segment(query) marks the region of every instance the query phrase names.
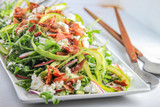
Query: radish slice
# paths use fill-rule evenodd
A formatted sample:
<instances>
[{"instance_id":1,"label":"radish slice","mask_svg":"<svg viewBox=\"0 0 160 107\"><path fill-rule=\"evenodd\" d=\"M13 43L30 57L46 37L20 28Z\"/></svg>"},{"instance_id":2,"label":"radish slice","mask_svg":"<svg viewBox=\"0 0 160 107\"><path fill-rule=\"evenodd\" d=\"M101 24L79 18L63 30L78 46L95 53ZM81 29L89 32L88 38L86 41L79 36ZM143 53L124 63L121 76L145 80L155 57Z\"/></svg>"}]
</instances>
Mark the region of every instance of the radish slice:
<instances>
[{"instance_id":1,"label":"radish slice","mask_svg":"<svg viewBox=\"0 0 160 107\"><path fill-rule=\"evenodd\" d=\"M16 73L16 77L18 77L24 79L30 79L32 78L28 77L21 76L17 74Z\"/></svg>"},{"instance_id":2,"label":"radish slice","mask_svg":"<svg viewBox=\"0 0 160 107\"><path fill-rule=\"evenodd\" d=\"M6 54L4 57L5 58L7 58Z\"/></svg>"},{"instance_id":3,"label":"radish slice","mask_svg":"<svg viewBox=\"0 0 160 107\"><path fill-rule=\"evenodd\" d=\"M60 92L66 89L61 89L59 90L55 90L56 92Z\"/></svg>"},{"instance_id":4,"label":"radish slice","mask_svg":"<svg viewBox=\"0 0 160 107\"><path fill-rule=\"evenodd\" d=\"M49 60L51 61L41 63L34 66L35 67L39 67L50 63L54 61L55 60Z\"/></svg>"},{"instance_id":5,"label":"radish slice","mask_svg":"<svg viewBox=\"0 0 160 107\"><path fill-rule=\"evenodd\" d=\"M32 51L28 52L27 52L20 55L19 58L21 59L28 56L29 55L30 55L34 52Z\"/></svg>"},{"instance_id":6,"label":"radish slice","mask_svg":"<svg viewBox=\"0 0 160 107\"><path fill-rule=\"evenodd\" d=\"M98 91L99 92L104 93L103 89L94 81L91 81L91 83L95 85L97 87Z\"/></svg>"},{"instance_id":7,"label":"radish slice","mask_svg":"<svg viewBox=\"0 0 160 107\"><path fill-rule=\"evenodd\" d=\"M40 95L40 92L33 90L27 90L30 92L37 95Z\"/></svg>"},{"instance_id":8,"label":"radish slice","mask_svg":"<svg viewBox=\"0 0 160 107\"><path fill-rule=\"evenodd\" d=\"M79 59L75 59L67 63L62 67L61 68L60 70L63 70L67 67L69 67L75 64L78 60Z\"/></svg>"}]
</instances>

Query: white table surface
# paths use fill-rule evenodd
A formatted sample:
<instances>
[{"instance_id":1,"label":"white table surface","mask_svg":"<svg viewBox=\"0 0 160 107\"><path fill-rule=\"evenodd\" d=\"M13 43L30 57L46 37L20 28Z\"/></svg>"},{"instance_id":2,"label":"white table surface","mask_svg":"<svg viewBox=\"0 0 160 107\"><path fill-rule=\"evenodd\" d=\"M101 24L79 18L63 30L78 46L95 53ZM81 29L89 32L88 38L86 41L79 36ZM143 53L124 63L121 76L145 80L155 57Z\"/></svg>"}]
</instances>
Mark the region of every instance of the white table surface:
<instances>
[{"instance_id":1,"label":"white table surface","mask_svg":"<svg viewBox=\"0 0 160 107\"><path fill-rule=\"evenodd\" d=\"M130 95L117 97L108 98L90 99L81 100L69 101L64 101L60 102L59 107L63 106L72 107L83 107L81 106L88 107L139 107L160 107L160 99L159 101L160 95L160 85L158 85L158 87L152 91L139 94ZM120 13L125 26L133 44L139 49L147 56L151 56L156 58L160 58L160 35L157 34L152 31L126 13L124 12L126 11L121 11ZM0 62L0 107L49 107L53 107L52 103L47 104L49 105L41 104L23 104L18 98L16 94L12 84ZM108 47L112 49L116 54L117 55L131 67L132 67L131 63L124 48L105 31L102 27L97 24L96 24L95 28L102 29L102 34L107 37L105 38L109 40ZM96 6L88 6L89 9L94 12L104 20L108 24L119 32L118 27L113 9L107 8L103 8ZM82 7L84 6L82 6L70 4L71 5L73 10L77 11L84 15L87 20L88 24L94 21L90 16L85 13ZM160 75L155 75L159 77L160 77ZM142 66L142 63L139 64Z\"/></svg>"}]
</instances>

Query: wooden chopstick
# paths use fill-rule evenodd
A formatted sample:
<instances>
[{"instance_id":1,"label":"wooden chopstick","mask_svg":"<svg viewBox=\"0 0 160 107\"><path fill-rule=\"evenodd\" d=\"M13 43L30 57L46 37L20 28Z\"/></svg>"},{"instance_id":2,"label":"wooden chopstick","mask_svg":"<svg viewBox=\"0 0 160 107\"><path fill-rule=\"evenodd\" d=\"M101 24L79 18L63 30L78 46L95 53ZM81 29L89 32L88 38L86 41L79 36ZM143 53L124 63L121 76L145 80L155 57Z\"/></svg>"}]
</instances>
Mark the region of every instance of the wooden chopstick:
<instances>
[{"instance_id":1,"label":"wooden chopstick","mask_svg":"<svg viewBox=\"0 0 160 107\"><path fill-rule=\"evenodd\" d=\"M123 45L124 45L122 39L121 40L121 35L119 34L112 28L108 25L102 20L101 21L100 19L98 23L105 29L116 39ZM97 19L99 18L98 17L86 8L84 8L85 11L96 20ZM138 50L138 49L134 47L135 49L136 54L140 57L144 55Z\"/></svg>"},{"instance_id":2,"label":"wooden chopstick","mask_svg":"<svg viewBox=\"0 0 160 107\"><path fill-rule=\"evenodd\" d=\"M114 9L115 11L118 23L121 33L121 37L124 45L128 54L129 55L132 62L137 62L137 58L134 47L133 47L129 37L125 28L122 21L118 11L116 7Z\"/></svg>"}]
</instances>

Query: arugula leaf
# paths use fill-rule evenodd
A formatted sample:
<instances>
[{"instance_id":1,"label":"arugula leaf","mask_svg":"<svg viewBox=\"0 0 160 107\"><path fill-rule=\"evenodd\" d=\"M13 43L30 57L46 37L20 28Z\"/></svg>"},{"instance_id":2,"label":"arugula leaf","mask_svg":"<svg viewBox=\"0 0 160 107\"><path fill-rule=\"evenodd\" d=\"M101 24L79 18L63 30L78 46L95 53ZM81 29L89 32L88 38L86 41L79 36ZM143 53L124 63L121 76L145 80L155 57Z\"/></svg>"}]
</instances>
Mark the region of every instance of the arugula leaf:
<instances>
[{"instance_id":1,"label":"arugula leaf","mask_svg":"<svg viewBox=\"0 0 160 107\"><path fill-rule=\"evenodd\" d=\"M20 81L16 82L16 86L17 85L24 88L28 91L30 89L31 83L31 79L27 79L25 80L18 80Z\"/></svg>"},{"instance_id":2,"label":"arugula leaf","mask_svg":"<svg viewBox=\"0 0 160 107\"><path fill-rule=\"evenodd\" d=\"M58 104L59 102L59 100L54 97L51 93L50 91L46 92L42 92L40 95L40 97L45 99L45 103L48 104L48 100L51 99L52 99L53 104Z\"/></svg>"},{"instance_id":3,"label":"arugula leaf","mask_svg":"<svg viewBox=\"0 0 160 107\"><path fill-rule=\"evenodd\" d=\"M94 33L100 33L100 30L90 30L85 33L87 34L89 38L88 41L90 45L91 45L94 40Z\"/></svg>"}]
</instances>

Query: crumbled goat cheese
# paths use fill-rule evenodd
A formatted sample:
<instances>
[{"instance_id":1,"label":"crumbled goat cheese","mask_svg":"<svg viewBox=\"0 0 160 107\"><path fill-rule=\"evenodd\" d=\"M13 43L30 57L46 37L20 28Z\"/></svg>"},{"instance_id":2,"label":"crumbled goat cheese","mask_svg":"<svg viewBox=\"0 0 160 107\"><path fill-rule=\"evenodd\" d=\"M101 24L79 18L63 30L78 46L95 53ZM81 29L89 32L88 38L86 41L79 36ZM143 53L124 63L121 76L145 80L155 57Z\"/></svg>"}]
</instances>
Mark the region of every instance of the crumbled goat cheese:
<instances>
[{"instance_id":1,"label":"crumbled goat cheese","mask_svg":"<svg viewBox=\"0 0 160 107\"><path fill-rule=\"evenodd\" d=\"M63 15L69 19L74 20L72 21L76 21L76 18L74 14L70 13Z\"/></svg>"},{"instance_id":2,"label":"crumbled goat cheese","mask_svg":"<svg viewBox=\"0 0 160 107\"><path fill-rule=\"evenodd\" d=\"M72 73L71 72L71 69L68 67L65 68L65 73L68 74Z\"/></svg>"},{"instance_id":3,"label":"crumbled goat cheese","mask_svg":"<svg viewBox=\"0 0 160 107\"><path fill-rule=\"evenodd\" d=\"M94 93L101 93L101 91L97 85L92 82L90 82L87 84L88 85L83 88L83 89L85 92Z\"/></svg>"},{"instance_id":4,"label":"crumbled goat cheese","mask_svg":"<svg viewBox=\"0 0 160 107\"><path fill-rule=\"evenodd\" d=\"M79 80L78 79L76 85L74 89L77 90L79 90L81 86L81 81Z\"/></svg>"},{"instance_id":5,"label":"crumbled goat cheese","mask_svg":"<svg viewBox=\"0 0 160 107\"><path fill-rule=\"evenodd\" d=\"M59 81L61 82L56 81L55 84L55 88L58 90L62 89L63 85L64 85L64 81Z\"/></svg>"},{"instance_id":6,"label":"crumbled goat cheese","mask_svg":"<svg viewBox=\"0 0 160 107\"><path fill-rule=\"evenodd\" d=\"M57 43L60 47L65 46L67 46L69 43L67 39L63 39L63 40L58 41L58 43Z\"/></svg>"},{"instance_id":7,"label":"crumbled goat cheese","mask_svg":"<svg viewBox=\"0 0 160 107\"><path fill-rule=\"evenodd\" d=\"M37 78L36 74L33 74L31 78L32 80L31 85L31 89L41 91L43 86L44 86L44 84L41 78L41 77L38 76Z\"/></svg>"},{"instance_id":8,"label":"crumbled goat cheese","mask_svg":"<svg viewBox=\"0 0 160 107\"><path fill-rule=\"evenodd\" d=\"M90 38L86 37L84 37L81 39L85 48L89 48L89 44L88 39Z\"/></svg>"},{"instance_id":9,"label":"crumbled goat cheese","mask_svg":"<svg viewBox=\"0 0 160 107\"><path fill-rule=\"evenodd\" d=\"M65 32L69 32L69 26L66 24L62 22L57 22L57 23L60 27L61 30Z\"/></svg>"},{"instance_id":10,"label":"crumbled goat cheese","mask_svg":"<svg viewBox=\"0 0 160 107\"><path fill-rule=\"evenodd\" d=\"M36 14L37 13L43 13L45 11L45 7L44 6L40 6L38 7L33 9L32 12L32 13Z\"/></svg>"},{"instance_id":11,"label":"crumbled goat cheese","mask_svg":"<svg viewBox=\"0 0 160 107\"><path fill-rule=\"evenodd\" d=\"M52 92L53 95L55 92L55 84L53 83L50 85L44 85L43 88L43 92L47 92L48 91Z\"/></svg>"}]
</instances>

